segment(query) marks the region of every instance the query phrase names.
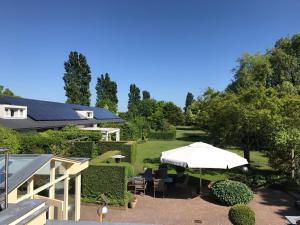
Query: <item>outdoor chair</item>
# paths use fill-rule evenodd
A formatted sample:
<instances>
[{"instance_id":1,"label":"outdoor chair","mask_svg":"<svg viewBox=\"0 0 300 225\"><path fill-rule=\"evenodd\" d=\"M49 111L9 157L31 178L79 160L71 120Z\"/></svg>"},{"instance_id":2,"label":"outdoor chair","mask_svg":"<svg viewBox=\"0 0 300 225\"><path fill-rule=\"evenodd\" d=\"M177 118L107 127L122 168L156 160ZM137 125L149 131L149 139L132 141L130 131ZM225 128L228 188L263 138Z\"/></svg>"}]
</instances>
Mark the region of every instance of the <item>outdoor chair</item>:
<instances>
[{"instance_id":1,"label":"outdoor chair","mask_svg":"<svg viewBox=\"0 0 300 225\"><path fill-rule=\"evenodd\" d=\"M134 181L134 194L136 194L136 193L141 191L145 195L146 188L147 184L145 178L135 178Z\"/></svg>"},{"instance_id":2,"label":"outdoor chair","mask_svg":"<svg viewBox=\"0 0 300 225\"><path fill-rule=\"evenodd\" d=\"M165 183L163 179L154 179L153 182L154 192L153 190L154 194L154 199L155 197L156 192L161 192L163 195L163 199L164 197L164 193L166 188Z\"/></svg>"},{"instance_id":3,"label":"outdoor chair","mask_svg":"<svg viewBox=\"0 0 300 225\"><path fill-rule=\"evenodd\" d=\"M182 188L183 189L188 187L189 177L188 175L185 175L185 178L183 182L177 182L175 186L177 187L175 188Z\"/></svg>"},{"instance_id":4,"label":"outdoor chair","mask_svg":"<svg viewBox=\"0 0 300 225\"><path fill-rule=\"evenodd\" d=\"M152 182L153 180L153 173L152 168L146 168L144 172L144 177L147 182Z\"/></svg>"}]
</instances>

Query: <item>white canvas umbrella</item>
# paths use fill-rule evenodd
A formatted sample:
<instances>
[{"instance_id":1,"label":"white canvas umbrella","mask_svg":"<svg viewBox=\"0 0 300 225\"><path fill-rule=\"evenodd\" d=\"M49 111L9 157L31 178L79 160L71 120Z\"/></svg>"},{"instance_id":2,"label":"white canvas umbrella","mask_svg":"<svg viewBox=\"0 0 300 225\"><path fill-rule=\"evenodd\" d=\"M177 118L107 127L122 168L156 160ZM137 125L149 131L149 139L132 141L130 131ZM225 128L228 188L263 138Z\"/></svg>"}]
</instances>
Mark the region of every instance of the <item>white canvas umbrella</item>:
<instances>
[{"instance_id":1,"label":"white canvas umbrella","mask_svg":"<svg viewBox=\"0 0 300 225\"><path fill-rule=\"evenodd\" d=\"M213 146L202 142L197 142L186 146L177 148L172 150L166 151L161 153L160 159L162 163L167 163L187 168L200 169L200 174L202 168L227 169L243 165L248 164L248 161L244 158L236 154ZM201 178L200 176L200 191L201 189Z\"/></svg>"}]
</instances>

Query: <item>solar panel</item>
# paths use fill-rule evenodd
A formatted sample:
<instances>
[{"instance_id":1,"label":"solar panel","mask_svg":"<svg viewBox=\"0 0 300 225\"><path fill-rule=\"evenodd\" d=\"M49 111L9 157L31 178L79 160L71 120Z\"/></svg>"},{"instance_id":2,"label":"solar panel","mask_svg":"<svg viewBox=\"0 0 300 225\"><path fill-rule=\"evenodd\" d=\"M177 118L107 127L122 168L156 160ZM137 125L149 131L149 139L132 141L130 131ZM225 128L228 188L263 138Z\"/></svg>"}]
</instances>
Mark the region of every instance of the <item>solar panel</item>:
<instances>
[{"instance_id":1,"label":"solar panel","mask_svg":"<svg viewBox=\"0 0 300 225\"><path fill-rule=\"evenodd\" d=\"M0 104L5 104L18 105L27 106L27 112L29 117L35 120L40 121L45 121L76 120L81 120L80 116L77 114L76 110L86 110L94 112L94 118L98 120L120 120L120 118L113 113L105 109L96 107L85 106L73 104L67 104L54 102L35 100L31 99L27 99L12 97L2 97L0 100Z\"/></svg>"},{"instance_id":2,"label":"solar panel","mask_svg":"<svg viewBox=\"0 0 300 225\"><path fill-rule=\"evenodd\" d=\"M10 97L4 97L0 100L2 104L7 104L18 105L27 106L27 112L28 116L35 120L41 121L62 120L80 120L80 118L78 114L74 111L70 105L61 103L52 102L36 100Z\"/></svg>"}]
</instances>

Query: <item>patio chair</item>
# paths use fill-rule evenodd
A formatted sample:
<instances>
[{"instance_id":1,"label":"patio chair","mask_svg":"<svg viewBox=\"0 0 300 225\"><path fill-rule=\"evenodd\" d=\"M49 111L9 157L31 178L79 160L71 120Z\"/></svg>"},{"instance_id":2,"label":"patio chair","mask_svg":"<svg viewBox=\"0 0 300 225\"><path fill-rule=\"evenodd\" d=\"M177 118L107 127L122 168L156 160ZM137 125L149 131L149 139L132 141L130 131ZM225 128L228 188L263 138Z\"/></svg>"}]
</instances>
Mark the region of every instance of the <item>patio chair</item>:
<instances>
[{"instance_id":1,"label":"patio chair","mask_svg":"<svg viewBox=\"0 0 300 225\"><path fill-rule=\"evenodd\" d=\"M176 183L175 187L176 185L176 188L182 188L183 189L188 187L189 177L188 175L185 175L185 178L183 182L180 182Z\"/></svg>"},{"instance_id":2,"label":"patio chair","mask_svg":"<svg viewBox=\"0 0 300 225\"><path fill-rule=\"evenodd\" d=\"M163 199L164 197L164 193L166 188L165 183L163 179L153 179L154 186L153 184L154 190L154 199L155 197L156 192L161 192L163 195Z\"/></svg>"},{"instance_id":3,"label":"patio chair","mask_svg":"<svg viewBox=\"0 0 300 225\"><path fill-rule=\"evenodd\" d=\"M152 182L153 180L153 173L152 168L146 168L144 172L144 177L147 182Z\"/></svg>"},{"instance_id":4,"label":"patio chair","mask_svg":"<svg viewBox=\"0 0 300 225\"><path fill-rule=\"evenodd\" d=\"M139 191L143 192L144 196L145 194L147 184L145 178L135 178L134 181L134 194L135 194Z\"/></svg>"}]
</instances>

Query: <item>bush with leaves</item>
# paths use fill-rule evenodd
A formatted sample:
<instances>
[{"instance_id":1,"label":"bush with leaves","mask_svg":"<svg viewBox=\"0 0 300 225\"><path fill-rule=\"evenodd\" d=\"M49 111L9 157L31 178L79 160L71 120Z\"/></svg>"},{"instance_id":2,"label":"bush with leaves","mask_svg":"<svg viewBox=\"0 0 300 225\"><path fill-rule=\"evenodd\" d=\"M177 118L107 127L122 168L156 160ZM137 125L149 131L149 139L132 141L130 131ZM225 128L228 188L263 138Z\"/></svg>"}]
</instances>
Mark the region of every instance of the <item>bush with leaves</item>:
<instances>
[{"instance_id":1,"label":"bush with leaves","mask_svg":"<svg viewBox=\"0 0 300 225\"><path fill-rule=\"evenodd\" d=\"M218 181L212 185L210 192L211 196L215 199L222 204L230 206L237 204L246 204L250 202L253 198L253 193L249 187L243 183L237 181L227 180L221 180L223 181Z\"/></svg>"},{"instance_id":2,"label":"bush with leaves","mask_svg":"<svg viewBox=\"0 0 300 225\"><path fill-rule=\"evenodd\" d=\"M249 206L241 204L237 204L237 205L232 206L229 211L228 217L232 224L235 225L255 225L255 213Z\"/></svg>"},{"instance_id":3,"label":"bush with leaves","mask_svg":"<svg viewBox=\"0 0 300 225\"><path fill-rule=\"evenodd\" d=\"M18 153L19 147L20 145L18 137L16 132L10 129L2 127L0 127L0 147L8 148L10 149L9 153Z\"/></svg>"}]
</instances>

